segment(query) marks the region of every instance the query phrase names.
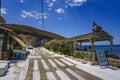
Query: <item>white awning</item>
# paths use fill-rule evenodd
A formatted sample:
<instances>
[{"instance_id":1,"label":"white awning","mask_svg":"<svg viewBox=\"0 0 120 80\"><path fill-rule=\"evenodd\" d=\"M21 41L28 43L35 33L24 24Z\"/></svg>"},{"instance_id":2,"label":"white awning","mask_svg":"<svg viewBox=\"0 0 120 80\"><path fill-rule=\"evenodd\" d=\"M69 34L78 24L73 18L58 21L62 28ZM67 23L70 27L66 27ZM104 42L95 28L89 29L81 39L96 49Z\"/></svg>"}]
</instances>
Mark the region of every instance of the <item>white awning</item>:
<instances>
[{"instance_id":1,"label":"white awning","mask_svg":"<svg viewBox=\"0 0 120 80\"><path fill-rule=\"evenodd\" d=\"M23 41L18 37L13 34L9 33L7 34L14 40L19 43L22 47L26 47L26 45L24 41Z\"/></svg>"}]
</instances>

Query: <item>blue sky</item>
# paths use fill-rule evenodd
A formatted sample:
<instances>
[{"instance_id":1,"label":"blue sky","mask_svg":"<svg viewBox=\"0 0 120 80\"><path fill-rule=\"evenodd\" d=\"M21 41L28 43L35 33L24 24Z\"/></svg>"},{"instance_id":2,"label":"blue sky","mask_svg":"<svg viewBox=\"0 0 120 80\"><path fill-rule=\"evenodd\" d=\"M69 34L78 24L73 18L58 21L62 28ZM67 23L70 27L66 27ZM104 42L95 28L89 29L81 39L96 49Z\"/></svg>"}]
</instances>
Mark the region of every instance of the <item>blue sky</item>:
<instances>
[{"instance_id":1,"label":"blue sky","mask_svg":"<svg viewBox=\"0 0 120 80\"><path fill-rule=\"evenodd\" d=\"M67 37L71 37L88 33L92 32L92 25L94 21L104 29L102 30L104 30L110 33L114 38L114 44L120 44L120 4L120 0L44 0L44 10L45 26L45 30L51 32L62 35L62 36ZM44 29L42 27L41 18L42 14L41 13L41 0L2 0L2 16L6 19L7 23L10 23L26 25L32 26L40 29ZM104 42L105 44L107 43L105 42Z\"/></svg>"}]
</instances>

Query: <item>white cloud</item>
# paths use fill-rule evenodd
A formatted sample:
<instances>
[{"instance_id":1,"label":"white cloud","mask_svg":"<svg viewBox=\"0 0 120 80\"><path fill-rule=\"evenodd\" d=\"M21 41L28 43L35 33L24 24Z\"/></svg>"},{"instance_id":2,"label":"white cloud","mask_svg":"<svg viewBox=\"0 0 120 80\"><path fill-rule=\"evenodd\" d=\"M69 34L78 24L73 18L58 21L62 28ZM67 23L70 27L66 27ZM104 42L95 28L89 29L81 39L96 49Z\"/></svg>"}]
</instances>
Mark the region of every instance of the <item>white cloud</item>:
<instances>
[{"instance_id":1,"label":"white cloud","mask_svg":"<svg viewBox=\"0 0 120 80\"><path fill-rule=\"evenodd\" d=\"M43 15L45 20L46 19L48 18L46 13L42 14L43 13L39 13L36 11L27 11L23 10L21 14L21 17L24 18L31 17L29 18L41 19L42 17Z\"/></svg>"},{"instance_id":2,"label":"white cloud","mask_svg":"<svg viewBox=\"0 0 120 80\"><path fill-rule=\"evenodd\" d=\"M58 13L64 13L64 10L62 10L65 8L69 8L69 6L72 7L77 7L75 6L79 7L80 6L88 0L64 0L64 3L62 0L63 3L60 4L64 5L61 7L64 8L62 9L54 10ZM57 7L58 6L57 2L58 3L62 2L59 0L46 0L45 2L47 3L48 7L48 11L52 11L51 10L55 8L53 6Z\"/></svg>"},{"instance_id":3,"label":"white cloud","mask_svg":"<svg viewBox=\"0 0 120 80\"><path fill-rule=\"evenodd\" d=\"M76 3L80 3L78 2L82 3L80 2L86 2L86 0L73 0L75 4Z\"/></svg>"},{"instance_id":4,"label":"white cloud","mask_svg":"<svg viewBox=\"0 0 120 80\"><path fill-rule=\"evenodd\" d=\"M76 6L80 6L88 0L66 0L65 3L70 6L72 7Z\"/></svg>"},{"instance_id":5,"label":"white cloud","mask_svg":"<svg viewBox=\"0 0 120 80\"><path fill-rule=\"evenodd\" d=\"M21 14L22 19L23 18L26 18L28 16L24 14Z\"/></svg>"},{"instance_id":6,"label":"white cloud","mask_svg":"<svg viewBox=\"0 0 120 80\"><path fill-rule=\"evenodd\" d=\"M41 21L37 22L41 25L42 25L42 22Z\"/></svg>"},{"instance_id":7,"label":"white cloud","mask_svg":"<svg viewBox=\"0 0 120 80\"><path fill-rule=\"evenodd\" d=\"M51 0L46 0L47 3L51 2L49 1Z\"/></svg>"},{"instance_id":8,"label":"white cloud","mask_svg":"<svg viewBox=\"0 0 120 80\"><path fill-rule=\"evenodd\" d=\"M7 9L5 8L1 8L1 14L7 14Z\"/></svg>"},{"instance_id":9,"label":"white cloud","mask_svg":"<svg viewBox=\"0 0 120 80\"><path fill-rule=\"evenodd\" d=\"M48 8L49 11L53 9L49 8Z\"/></svg>"},{"instance_id":10,"label":"white cloud","mask_svg":"<svg viewBox=\"0 0 120 80\"><path fill-rule=\"evenodd\" d=\"M55 11L60 14L63 13L64 13L64 9L60 8L59 8L56 10Z\"/></svg>"},{"instance_id":11,"label":"white cloud","mask_svg":"<svg viewBox=\"0 0 120 80\"><path fill-rule=\"evenodd\" d=\"M53 7L54 3L51 3L47 6L52 7Z\"/></svg>"},{"instance_id":12,"label":"white cloud","mask_svg":"<svg viewBox=\"0 0 120 80\"><path fill-rule=\"evenodd\" d=\"M65 4L65 8L68 8L67 4L66 6Z\"/></svg>"},{"instance_id":13,"label":"white cloud","mask_svg":"<svg viewBox=\"0 0 120 80\"><path fill-rule=\"evenodd\" d=\"M52 10L53 7L56 2L56 0L46 0L45 2L47 3L48 7L49 12L51 10Z\"/></svg>"},{"instance_id":14,"label":"white cloud","mask_svg":"<svg viewBox=\"0 0 120 80\"><path fill-rule=\"evenodd\" d=\"M65 1L61 4L64 6L66 7L64 8L68 8L68 6L74 7L78 6L79 7L80 6L88 0L63 0ZM57 5L55 4L61 2L58 0L47 0L44 2L46 2L48 6L48 10L52 10L53 5ZM50 8L52 9L49 9Z\"/></svg>"},{"instance_id":15,"label":"white cloud","mask_svg":"<svg viewBox=\"0 0 120 80\"><path fill-rule=\"evenodd\" d=\"M46 0L45 2L47 3L56 2L56 0Z\"/></svg>"},{"instance_id":16,"label":"white cloud","mask_svg":"<svg viewBox=\"0 0 120 80\"><path fill-rule=\"evenodd\" d=\"M56 0L51 0L54 2L56 2Z\"/></svg>"},{"instance_id":17,"label":"white cloud","mask_svg":"<svg viewBox=\"0 0 120 80\"><path fill-rule=\"evenodd\" d=\"M25 2L23 1L25 0L20 0L21 3Z\"/></svg>"}]
</instances>

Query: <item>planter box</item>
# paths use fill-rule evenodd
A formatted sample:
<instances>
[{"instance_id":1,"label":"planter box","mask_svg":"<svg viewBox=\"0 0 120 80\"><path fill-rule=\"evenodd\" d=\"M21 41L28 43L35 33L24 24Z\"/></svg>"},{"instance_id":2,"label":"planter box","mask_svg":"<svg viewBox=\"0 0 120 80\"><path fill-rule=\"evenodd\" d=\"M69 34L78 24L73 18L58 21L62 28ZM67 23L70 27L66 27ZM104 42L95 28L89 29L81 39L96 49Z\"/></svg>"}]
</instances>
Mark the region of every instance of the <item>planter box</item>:
<instances>
[{"instance_id":1,"label":"planter box","mask_svg":"<svg viewBox=\"0 0 120 80\"><path fill-rule=\"evenodd\" d=\"M3 76L8 69L8 63L10 62L6 61L0 61L0 76Z\"/></svg>"}]
</instances>

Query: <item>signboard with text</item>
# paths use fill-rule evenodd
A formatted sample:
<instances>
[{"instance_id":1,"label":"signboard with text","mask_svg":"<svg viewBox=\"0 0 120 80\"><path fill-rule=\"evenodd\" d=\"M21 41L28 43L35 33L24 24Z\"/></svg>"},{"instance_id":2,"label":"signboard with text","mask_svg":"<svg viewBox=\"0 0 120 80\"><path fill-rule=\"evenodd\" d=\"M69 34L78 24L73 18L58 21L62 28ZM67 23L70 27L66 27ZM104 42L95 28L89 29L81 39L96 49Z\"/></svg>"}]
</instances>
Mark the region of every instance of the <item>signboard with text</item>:
<instances>
[{"instance_id":1,"label":"signboard with text","mask_svg":"<svg viewBox=\"0 0 120 80\"><path fill-rule=\"evenodd\" d=\"M108 66L108 61L105 54L102 50L98 50L96 51L97 53L98 61L100 66Z\"/></svg>"}]
</instances>

